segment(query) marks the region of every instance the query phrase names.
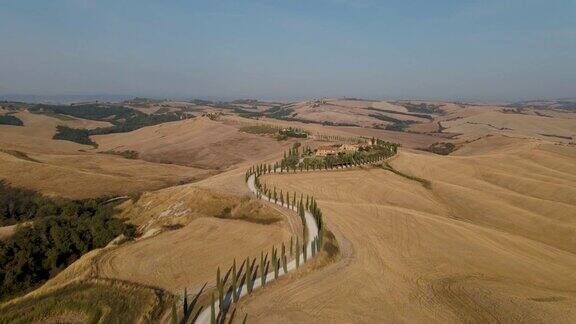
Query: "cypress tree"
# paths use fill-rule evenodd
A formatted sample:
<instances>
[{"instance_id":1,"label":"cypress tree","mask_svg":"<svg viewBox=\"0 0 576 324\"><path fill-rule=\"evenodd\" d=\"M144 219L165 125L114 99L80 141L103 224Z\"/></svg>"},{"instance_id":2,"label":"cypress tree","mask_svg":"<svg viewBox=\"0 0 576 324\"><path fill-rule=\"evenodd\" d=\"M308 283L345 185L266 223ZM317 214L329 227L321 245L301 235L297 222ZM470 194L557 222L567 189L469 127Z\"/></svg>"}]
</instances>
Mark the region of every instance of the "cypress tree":
<instances>
[{"instance_id":1,"label":"cypress tree","mask_svg":"<svg viewBox=\"0 0 576 324\"><path fill-rule=\"evenodd\" d=\"M288 265L287 260L288 260L286 255L283 255L282 259L283 263L284 274L287 274L288 270Z\"/></svg>"},{"instance_id":2,"label":"cypress tree","mask_svg":"<svg viewBox=\"0 0 576 324\"><path fill-rule=\"evenodd\" d=\"M188 312L188 308L187 293L187 289L185 286L184 290L183 307L183 311L185 317Z\"/></svg>"},{"instance_id":3,"label":"cypress tree","mask_svg":"<svg viewBox=\"0 0 576 324\"><path fill-rule=\"evenodd\" d=\"M265 264L264 259L263 252L261 252L260 261L260 272L261 282L261 286L264 287L266 282L266 275Z\"/></svg>"},{"instance_id":4,"label":"cypress tree","mask_svg":"<svg viewBox=\"0 0 576 324\"><path fill-rule=\"evenodd\" d=\"M235 303L238 301L239 295L238 297L237 280L237 275L236 262L234 258L233 262L232 273L232 295L234 303Z\"/></svg>"},{"instance_id":5,"label":"cypress tree","mask_svg":"<svg viewBox=\"0 0 576 324\"><path fill-rule=\"evenodd\" d=\"M315 245L316 239L313 239L311 243L311 257L314 258L315 254Z\"/></svg>"},{"instance_id":6,"label":"cypress tree","mask_svg":"<svg viewBox=\"0 0 576 324\"><path fill-rule=\"evenodd\" d=\"M273 257L273 261L274 275L275 281L278 277L279 271L279 257L278 259L276 253Z\"/></svg>"},{"instance_id":7,"label":"cypress tree","mask_svg":"<svg viewBox=\"0 0 576 324\"><path fill-rule=\"evenodd\" d=\"M296 243L295 247L296 255L296 265L297 269L299 267L300 259L300 247L299 238L300 237L296 236Z\"/></svg>"},{"instance_id":8,"label":"cypress tree","mask_svg":"<svg viewBox=\"0 0 576 324\"><path fill-rule=\"evenodd\" d=\"M211 299L211 324L217 324L216 319L215 304L215 300L214 295L212 292Z\"/></svg>"},{"instance_id":9,"label":"cypress tree","mask_svg":"<svg viewBox=\"0 0 576 324\"><path fill-rule=\"evenodd\" d=\"M248 294L251 294L252 290L252 264L249 259L250 258L246 258L246 265L247 265L245 273L245 280Z\"/></svg>"},{"instance_id":10,"label":"cypress tree","mask_svg":"<svg viewBox=\"0 0 576 324\"><path fill-rule=\"evenodd\" d=\"M172 315L172 323L174 324L178 324L178 319L176 305L174 302L172 305L171 317Z\"/></svg>"},{"instance_id":11,"label":"cypress tree","mask_svg":"<svg viewBox=\"0 0 576 324\"><path fill-rule=\"evenodd\" d=\"M217 285L219 300L220 308L224 307L223 306L224 290L224 285L221 278L220 268L218 266L217 271Z\"/></svg>"}]
</instances>

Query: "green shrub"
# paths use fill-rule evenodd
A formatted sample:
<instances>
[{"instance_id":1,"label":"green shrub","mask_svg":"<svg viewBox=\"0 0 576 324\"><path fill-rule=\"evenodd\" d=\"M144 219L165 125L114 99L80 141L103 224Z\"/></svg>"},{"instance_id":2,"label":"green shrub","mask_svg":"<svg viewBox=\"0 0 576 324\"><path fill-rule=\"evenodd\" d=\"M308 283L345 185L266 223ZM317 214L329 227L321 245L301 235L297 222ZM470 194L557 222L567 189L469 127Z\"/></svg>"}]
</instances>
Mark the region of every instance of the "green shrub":
<instances>
[{"instance_id":1,"label":"green shrub","mask_svg":"<svg viewBox=\"0 0 576 324\"><path fill-rule=\"evenodd\" d=\"M24 123L18 118L12 115L0 115L0 125L7 125L20 126L24 126Z\"/></svg>"}]
</instances>

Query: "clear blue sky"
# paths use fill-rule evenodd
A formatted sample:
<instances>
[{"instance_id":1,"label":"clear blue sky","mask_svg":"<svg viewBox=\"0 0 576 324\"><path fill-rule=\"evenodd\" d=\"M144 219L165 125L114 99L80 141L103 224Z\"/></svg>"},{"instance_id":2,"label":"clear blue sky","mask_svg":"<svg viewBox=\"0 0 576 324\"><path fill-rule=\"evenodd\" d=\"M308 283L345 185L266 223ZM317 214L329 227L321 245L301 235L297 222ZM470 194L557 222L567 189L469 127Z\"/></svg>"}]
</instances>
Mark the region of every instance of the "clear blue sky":
<instances>
[{"instance_id":1,"label":"clear blue sky","mask_svg":"<svg viewBox=\"0 0 576 324\"><path fill-rule=\"evenodd\" d=\"M118 94L189 97L250 97L283 99L332 96L430 98L494 100L564 97L576 97L576 0L493 0L477 1L455 0L380 1L364 0L243 0L173 1L121 0L0 0L0 94L70 95L75 94Z\"/></svg>"}]
</instances>

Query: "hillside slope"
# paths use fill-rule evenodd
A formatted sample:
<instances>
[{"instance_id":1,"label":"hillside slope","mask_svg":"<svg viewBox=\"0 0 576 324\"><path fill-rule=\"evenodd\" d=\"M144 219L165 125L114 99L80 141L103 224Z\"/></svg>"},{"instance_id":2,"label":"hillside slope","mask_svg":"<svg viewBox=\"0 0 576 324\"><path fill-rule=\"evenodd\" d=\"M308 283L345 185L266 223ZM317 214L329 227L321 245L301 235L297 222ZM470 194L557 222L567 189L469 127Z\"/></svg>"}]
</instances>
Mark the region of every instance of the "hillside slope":
<instances>
[{"instance_id":1,"label":"hillside slope","mask_svg":"<svg viewBox=\"0 0 576 324\"><path fill-rule=\"evenodd\" d=\"M572 147L516 140L515 145L497 145L498 138L488 138L476 144L484 153L445 157L418 152L403 151L390 164L401 172L432 181L432 190L427 189L418 182L379 168L325 173L268 176L267 182L283 188L316 196L324 212L327 225L336 235L343 255L340 261L296 281L279 282L274 288L264 290L241 302L240 310L249 314L252 321L257 323L284 322L567 322L576 321L576 244L576 218L576 171L573 167L576 160L576 150Z\"/></svg>"}]
</instances>

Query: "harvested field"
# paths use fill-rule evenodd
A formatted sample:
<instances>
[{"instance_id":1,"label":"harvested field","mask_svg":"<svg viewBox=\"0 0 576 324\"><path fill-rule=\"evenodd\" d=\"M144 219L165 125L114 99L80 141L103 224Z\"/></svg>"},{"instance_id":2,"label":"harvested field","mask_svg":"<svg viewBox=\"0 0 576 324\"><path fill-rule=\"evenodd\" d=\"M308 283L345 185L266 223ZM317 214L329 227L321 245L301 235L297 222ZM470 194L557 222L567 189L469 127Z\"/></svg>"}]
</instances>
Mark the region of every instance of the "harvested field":
<instances>
[{"instance_id":1,"label":"harvested field","mask_svg":"<svg viewBox=\"0 0 576 324\"><path fill-rule=\"evenodd\" d=\"M154 237L135 242L104 254L98 261L98 276L127 280L143 284L157 286L175 293L180 293L184 287L189 287L193 291L200 288L205 282L213 284L218 266L224 272L230 267L234 258L240 261L249 256L256 257L262 251L268 251L274 244L289 241L290 233L279 224L263 225L243 221L212 218L197 218L182 228L172 231L165 232Z\"/></svg>"},{"instance_id":2,"label":"harvested field","mask_svg":"<svg viewBox=\"0 0 576 324\"><path fill-rule=\"evenodd\" d=\"M402 151L390 164L404 174L432 181L432 189L428 190L419 183L380 168L367 168L360 170L265 176L266 181L287 189L314 195L324 212L327 225L336 235L342 254L341 260L295 281L280 282L271 289L265 289L240 303L240 313L247 312L254 323L282 322L572 322L576 320L576 251L574 243L576 220L568 215L576 214L576 171L573 167L576 160L575 148L571 147L516 140L514 147L491 142L493 138L487 138L480 155L469 152L464 156L439 156L421 152Z\"/></svg>"},{"instance_id":3,"label":"harvested field","mask_svg":"<svg viewBox=\"0 0 576 324\"><path fill-rule=\"evenodd\" d=\"M75 155L69 154L58 155L52 154L30 154L26 155L39 162L23 159L7 153L0 152L0 178L6 179L13 185L38 190L46 194L78 199L106 195L122 195L134 192L157 189L171 185L175 185L182 181L187 182L208 176L210 172L189 167L150 163L139 160L131 160L111 155L80 153Z\"/></svg>"},{"instance_id":4,"label":"harvested field","mask_svg":"<svg viewBox=\"0 0 576 324\"><path fill-rule=\"evenodd\" d=\"M268 155L282 151L282 144L275 140L257 135L240 132L238 128L220 122L212 121L207 118L198 118L190 120L168 123L144 128L128 133L93 136L93 138L99 145L99 150L134 150L138 152L140 158L151 162L170 163L207 169L214 169L223 170L237 164L249 161L254 162L264 158Z\"/></svg>"}]
</instances>

